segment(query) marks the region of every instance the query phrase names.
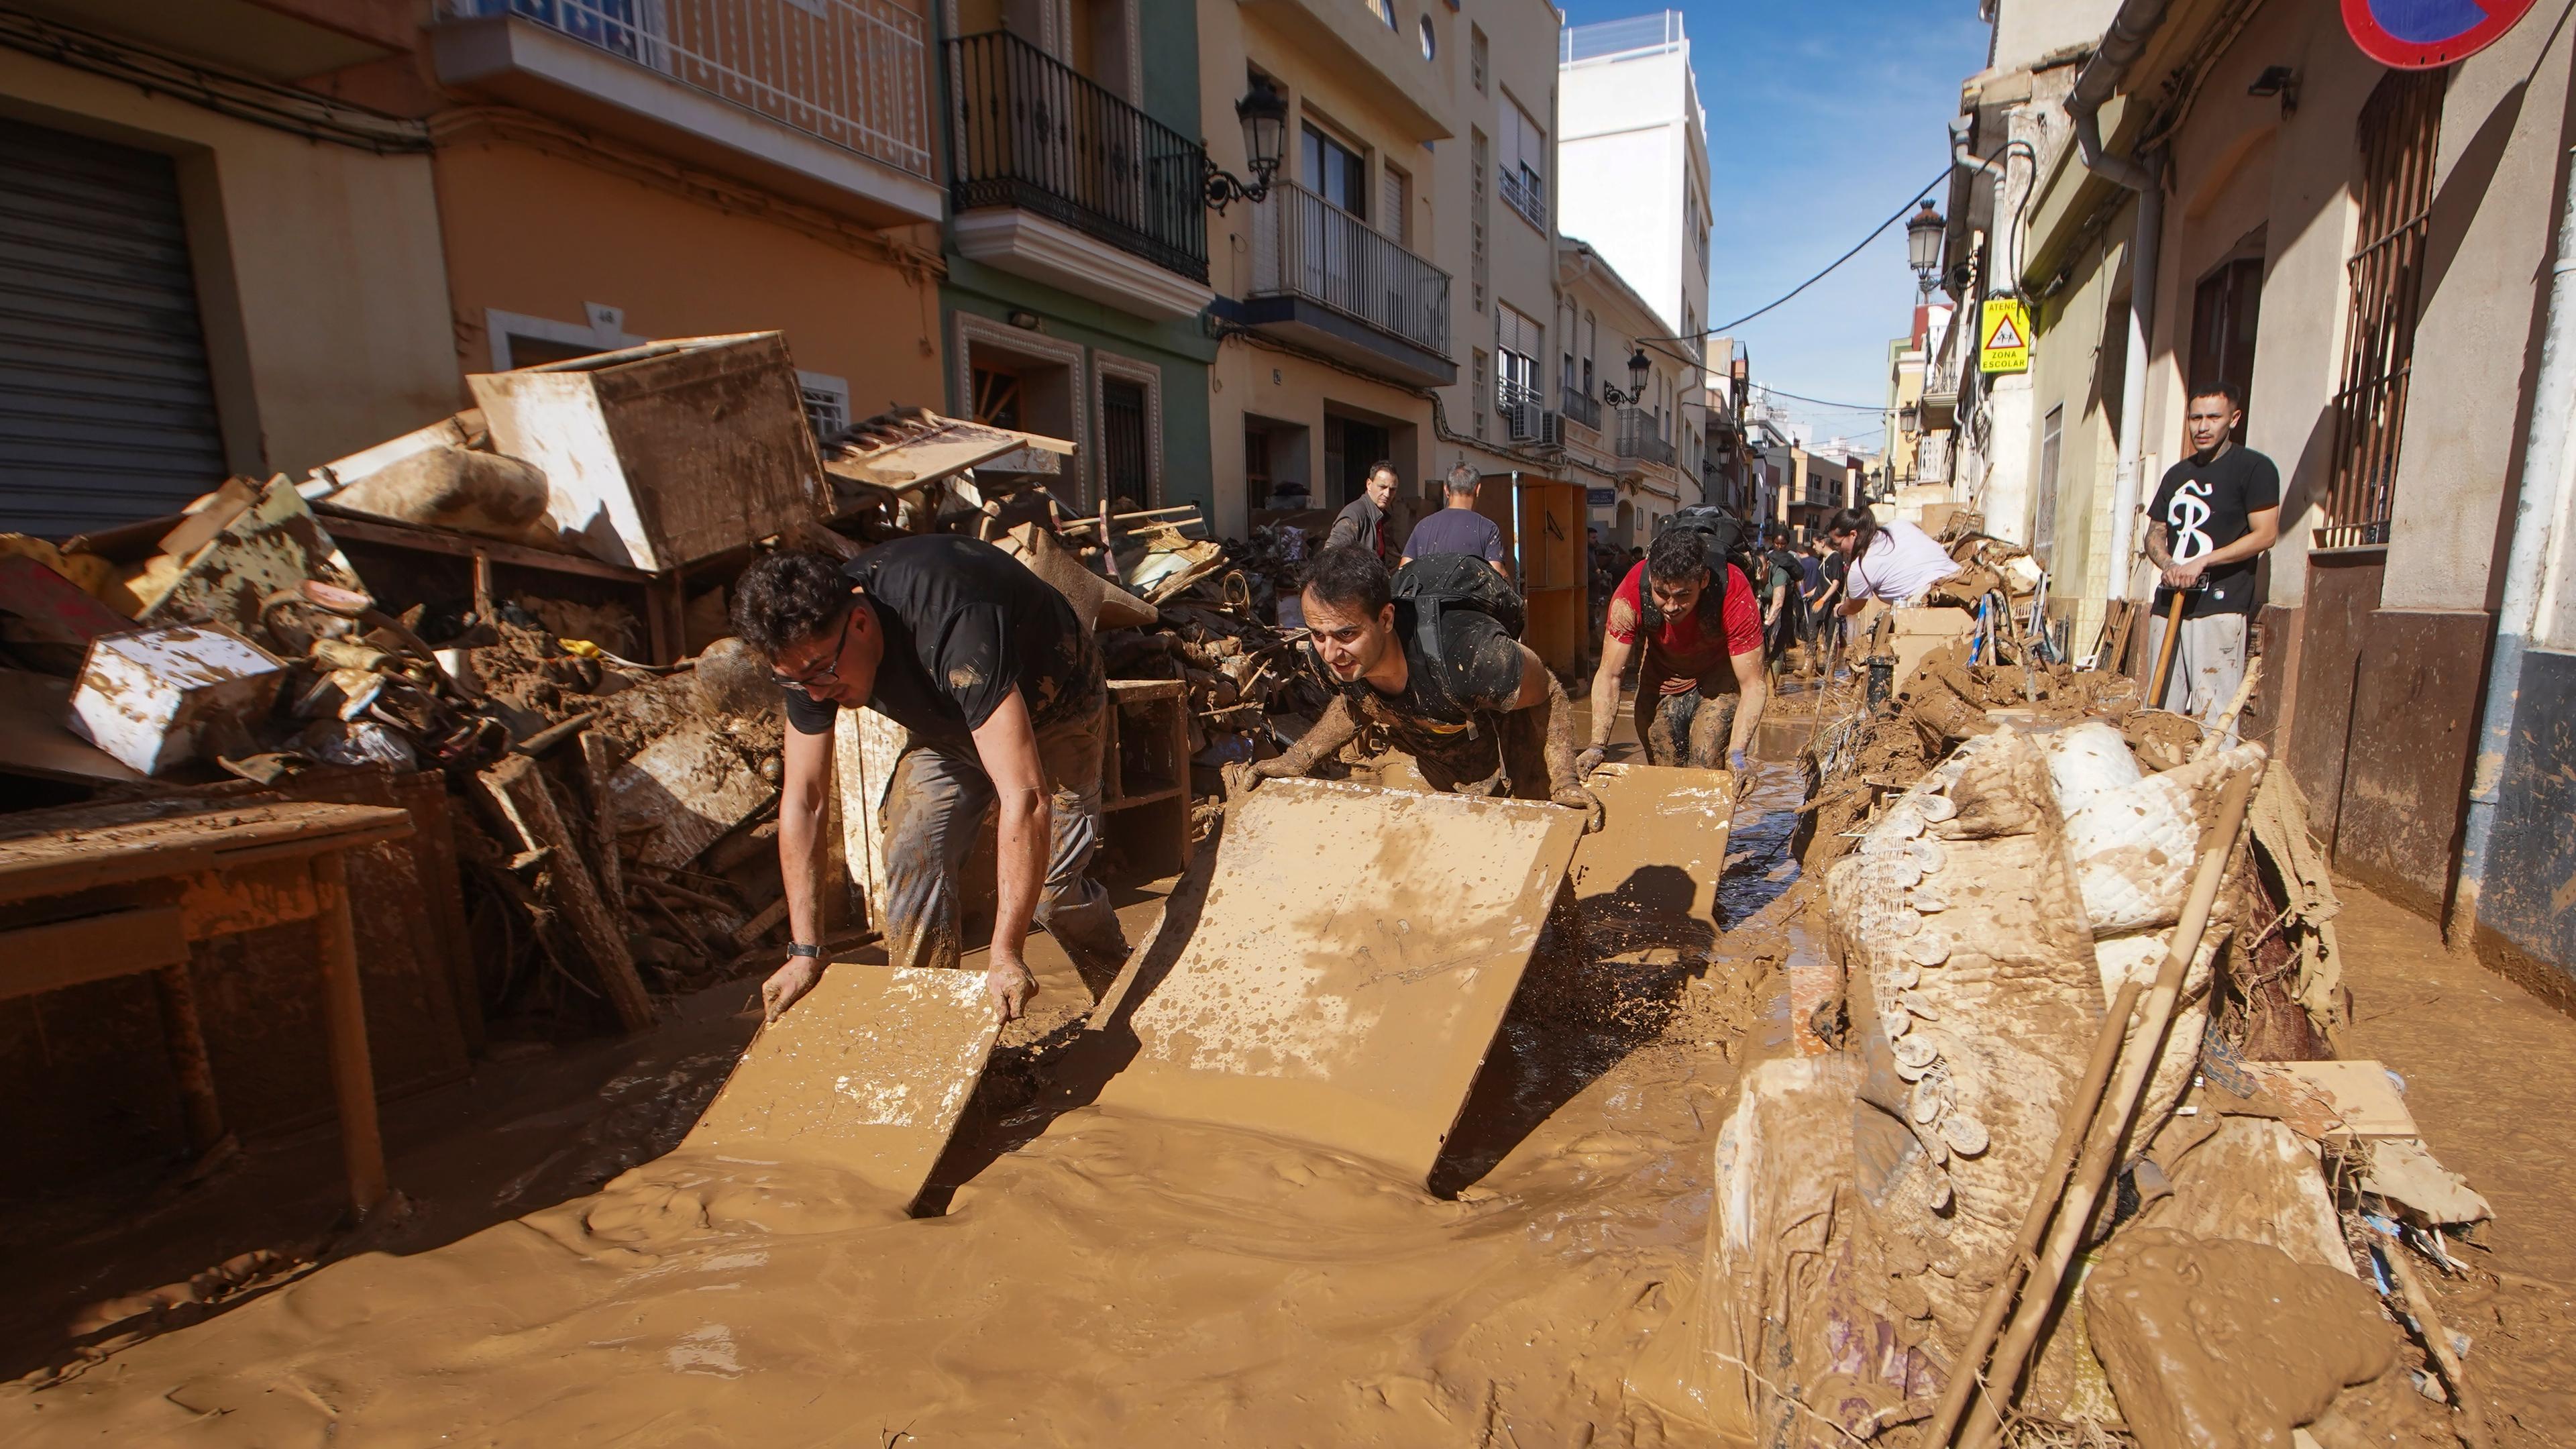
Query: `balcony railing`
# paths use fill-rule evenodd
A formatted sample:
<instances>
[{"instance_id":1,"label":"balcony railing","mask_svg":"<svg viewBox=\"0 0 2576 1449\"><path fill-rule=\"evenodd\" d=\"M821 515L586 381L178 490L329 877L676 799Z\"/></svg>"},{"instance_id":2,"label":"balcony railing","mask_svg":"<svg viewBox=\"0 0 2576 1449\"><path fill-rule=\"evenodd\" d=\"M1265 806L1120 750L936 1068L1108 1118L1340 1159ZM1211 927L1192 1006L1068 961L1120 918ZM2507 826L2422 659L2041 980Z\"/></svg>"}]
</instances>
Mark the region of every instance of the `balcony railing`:
<instances>
[{"instance_id":1,"label":"balcony railing","mask_svg":"<svg viewBox=\"0 0 2576 1449\"><path fill-rule=\"evenodd\" d=\"M1670 466L1674 464L1676 456L1675 444L1661 435L1657 419L1637 408L1622 408L1618 414L1614 451L1617 457Z\"/></svg>"},{"instance_id":2,"label":"balcony railing","mask_svg":"<svg viewBox=\"0 0 2576 1449\"><path fill-rule=\"evenodd\" d=\"M794 130L920 176L932 175L926 111L925 23L919 15L882 0L441 0L441 10L458 19L508 15L542 25Z\"/></svg>"},{"instance_id":3,"label":"balcony railing","mask_svg":"<svg viewBox=\"0 0 2576 1449\"><path fill-rule=\"evenodd\" d=\"M1544 230L1547 225L1547 205L1543 178L1515 168L1500 172L1498 189L1502 200L1538 228Z\"/></svg>"},{"instance_id":4,"label":"balcony railing","mask_svg":"<svg viewBox=\"0 0 2576 1449\"><path fill-rule=\"evenodd\" d=\"M1567 418L1598 432L1601 425L1601 405L1597 398L1570 385L1562 385L1560 391L1560 410Z\"/></svg>"},{"instance_id":5,"label":"balcony railing","mask_svg":"<svg viewBox=\"0 0 2576 1449\"><path fill-rule=\"evenodd\" d=\"M1039 213L1202 283L1208 276L1203 180L1206 162L1201 148L1023 39L1003 31L954 39L947 44L953 116L952 203L959 213L985 207L1011 207Z\"/></svg>"},{"instance_id":6,"label":"balcony railing","mask_svg":"<svg viewBox=\"0 0 2576 1449\"><path fill-rule=\"evenodd\" d=\"M1275 180L1267 197L1252 209L1253 295L1300 297L1444 358L1449 348L1449 275L1315 194L1289 182Z\"/></svg>"}]
</instances>

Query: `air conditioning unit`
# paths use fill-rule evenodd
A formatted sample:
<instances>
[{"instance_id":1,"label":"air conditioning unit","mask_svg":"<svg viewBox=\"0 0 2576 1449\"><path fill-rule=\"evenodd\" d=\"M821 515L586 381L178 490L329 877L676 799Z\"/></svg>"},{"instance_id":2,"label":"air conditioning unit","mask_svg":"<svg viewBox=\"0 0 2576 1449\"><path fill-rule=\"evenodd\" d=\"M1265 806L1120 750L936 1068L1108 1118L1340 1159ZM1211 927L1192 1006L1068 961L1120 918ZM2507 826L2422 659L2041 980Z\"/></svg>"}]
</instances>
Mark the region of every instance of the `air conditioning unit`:
<instances>
[{"instance_id":1,"label":"air conditioning unit","mask_svg":"<svg viewBox=\"0 0 2576 1449\"><path fill-rule=\"evenodd\" d=\"M1502 411L1510 442L1531 443L1543 446L1562 446L1562 416L1559 412L1544 410L1535 401L1519 401L1504 405Z\"/></svg>"},{"instance_id":2,"label":"air conditioning unit","mask_svg":"<svg viewBox=\"0 0 2576 1449\"><path fill-rule=\"evenodd\" d=\"M1548 411L1540 414L1539 442L1544 446L1561 448L1564 444L1564 420L1562 412Z\"/></svg>"}]
</instances>

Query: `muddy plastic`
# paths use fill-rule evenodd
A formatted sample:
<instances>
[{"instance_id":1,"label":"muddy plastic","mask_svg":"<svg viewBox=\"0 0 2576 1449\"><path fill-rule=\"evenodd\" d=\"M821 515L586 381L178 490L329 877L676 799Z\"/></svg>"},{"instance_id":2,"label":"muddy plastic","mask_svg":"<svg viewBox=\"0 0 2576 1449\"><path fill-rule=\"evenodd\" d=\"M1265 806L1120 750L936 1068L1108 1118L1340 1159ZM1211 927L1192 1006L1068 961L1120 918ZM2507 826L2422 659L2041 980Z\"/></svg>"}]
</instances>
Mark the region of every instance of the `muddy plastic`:
<instances>
[{"instance_id":1,"label":"muddy plastic","mask_svg":"<svg viewBox=\"0 0 2576 1449\"><path fill-rule=\"evenodd\" d=\"M714 1101L682 1143L681 1151L739 1160L820 1162L853 1174L907 1207L921 1193L986 1065L999 1030L980 972L839 964L830 967L814 990L759 1033Z\"/></svg>"},{"instance_id":2,"label":"muddy plastic","mask_svg":"<svg viewBox=\"0 0 2576 1449\"><path fill-rule=\"evenodd\" d=\"M1401 791L1325 781L1277 780L1233 805L1185 942L1156 944L1171 965L1134 988L1141 997L1125 1020L1136 1055L1101 1091L1102 1106L1239 1127L1315 1143L1427 1180L1488 1052L1575 852L1584 816L1549 804Z\"/></svg>"},{"instance_id":3,"label":"muddy plastic","mask_svg":"<svg viewBox=\"0 0 2576 1449\"><path fill-rule=\"evenodd\" d=\"M1590 957L1598 961L1660 966L1704 958L1717 941L1716 898L1737 791L1731 771L1632 764L1604 765L1585 782L1605 808L1605 829L1583 838L1572 871Z\"/></svg>"}]
</instances>

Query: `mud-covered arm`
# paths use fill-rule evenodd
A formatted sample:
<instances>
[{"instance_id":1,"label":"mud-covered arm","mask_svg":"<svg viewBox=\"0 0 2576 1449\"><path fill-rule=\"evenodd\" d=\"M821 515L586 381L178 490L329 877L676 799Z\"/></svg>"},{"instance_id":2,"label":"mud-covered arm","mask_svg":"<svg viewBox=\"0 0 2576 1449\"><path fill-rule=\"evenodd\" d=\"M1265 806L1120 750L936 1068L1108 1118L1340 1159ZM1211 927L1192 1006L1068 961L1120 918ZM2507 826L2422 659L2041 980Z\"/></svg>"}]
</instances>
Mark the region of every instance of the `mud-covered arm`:
<instances>
[{"instance_id":1,"label":"mud-covered arm","mask_svg":"<svg viewBox=\"0 0 2576 1449\"><path fill-rule=\"evenodd\" d=\"M1542 757L1548 774L1551 799L1556 804L1589 812L1588 831L1601 828L1603 811L1596 797L1583 787L1578 771L1571 702L1558 678L1531 649L1521 644L1522 685L1514 701L1514 710L1533 709L1542 711Z\"/></svg>"},{"instance_id":2,"label":"mud-covered arm","mask_svg":"<svg viewBox=\"0 0 2576 1449\"><path fill-rule=\"evenodd\" d=\"M1050 860L1052 810L1033 723L1020 691L1014 685L986 721L971 731L977 758L991 784L996 804L996 902L986 985L1000 1021L1016 1018L1035 985L1022 956Z\"/></svg>"},{"instance_id":3,"label":"mud-covered arm","mask_svg":"<svg viewBox=\"0 0 2576 1449\"><path fill-rule=\"evenodd\" d=\"M1325 712L1304 734L1279 756L1256 767L1264 778L1298 777L1308 774L1317 763L1338 751L1358 735L1359 722L1347 695L1334 693Z\"/></svg>"},{"instance_id":4,"label":"mud-covered arm","mask_svg":"<svg viewBox=\"0 0 2576 1449\"><path fill-rule=\"evenodd\" d=\"M1768 678L1762 651L1731 655L1730 662L1739 687L1739 705L1732 724L1729 742L1729 768L1741 768L1740 762L1756 736L1768 702Z\"/></svg>"},{"instance_id":5,"label":"mud-covered arm","mask_svg":"<svg viewBox=\"0 0 2576 1449\"><path fill-rule=\"evenodd\" d=\"M792 944L815 946L821 942L820 888L826 856L825 835L830 790L834 780L834 735L830 730L809 734L790 725L785 738L778 838L779 856ZM763 984L764 1019L773 1019L814 987L822 972L823 962L816 956L792 956Z\"/></svg>"}]
</instances>

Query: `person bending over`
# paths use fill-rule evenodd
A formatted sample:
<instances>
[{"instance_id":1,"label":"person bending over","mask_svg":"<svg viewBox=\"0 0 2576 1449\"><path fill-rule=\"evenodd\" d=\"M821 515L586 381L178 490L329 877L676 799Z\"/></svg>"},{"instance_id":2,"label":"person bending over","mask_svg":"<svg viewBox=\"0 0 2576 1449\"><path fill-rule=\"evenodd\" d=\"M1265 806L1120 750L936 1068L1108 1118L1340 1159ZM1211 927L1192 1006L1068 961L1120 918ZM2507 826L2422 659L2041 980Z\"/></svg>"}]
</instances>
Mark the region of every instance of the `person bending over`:
<instances>
[{"instance_id":1,"label":"person bending over","mask_svg":"<svg viewBox=\"0 0 2576 1449\"><path fill-rule=\"evenodd\" d=\"M833 788L834 719L842 707L868 707L909 731L885 797L885 938L891 965L956 968L962 951L958 881L990 810L997 815L997 901L986 983L1001 1021L1017 1016L1034 986L1022 953L1032 923L1054 935L1096 994L1112 980L1129 950L1104 888L1083 874L1098 842L1106 691L1100 652L1062 595L994 545L954 535L927 535L886 541L845 564L819 553L781 552L757 561L738 583L732 618L741 637L770 660L788 716L778 842L792 938L788 959L762 987L767 1016L776 1018L821 977L819 895L828 791Z\"/></svg>"},{"instance_id":2,"label":"person bending over","mask_svg":"<svg viewBox=\"0 0 2576 1449\"><path fill-rule=\"evenodd\" d=\"M1844 598L1837 611L1845 617L1859 614L1868 602L1876 599L1892 606L1918 605L1934 585L1960 572L1961 567L1937 542L1916 525L1900 521L1881 524L1869 507L1850 507L1837 512L1825 525L1827 538L1846 559Z\"/></svg>"},{"instance_id":3,"label":"person bending over","mask_svg":"<svg viewBox=\"0 0 2576 1449\"><path fill-rule=\"evenodd\" d=\"M1303 776L1354 738L1364 722L1381 726L1394 746L1414 759L1425 780L1436 790L1546 801L1589 812L1590 828L1598 828L1602 809L1575 774L1570 705L1559 682L1533 651L1516 641L1497 618L1443 594L1434 629L1424 627L1417 599L1396 597L1396 582L1365 548L1343 545L1317 554L1302 592L1311 661L1334 693L1325 713L1307 733L1276 759L1228 767L1229 794L1240 794L1266 779ZM1419 585L1490 567L1473 555L1433 554L1414 559L1398 577Z\"/></svg>"},{"instance_id":4,"label":"person bending over","mask_svg":"<svg viewBox=\"0 0 2576 1449\"><path fill-rule=\"evenodd\" d=\"M1616 721L1620 678L1641 639L1645 642L1636 698L1636 726L1649 764L1741 770L1768 701L1763 628L1752 582L1737 568L1708 558L1705 534L1676 526L1657 536L1645 559L1631 569L1613 596L1605 620L1602 657L1592 685L1592 740L1577 761L1578 776L1587 775L1603 758Z\"/></svg>"}]
</instances>

